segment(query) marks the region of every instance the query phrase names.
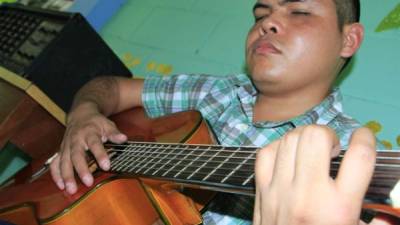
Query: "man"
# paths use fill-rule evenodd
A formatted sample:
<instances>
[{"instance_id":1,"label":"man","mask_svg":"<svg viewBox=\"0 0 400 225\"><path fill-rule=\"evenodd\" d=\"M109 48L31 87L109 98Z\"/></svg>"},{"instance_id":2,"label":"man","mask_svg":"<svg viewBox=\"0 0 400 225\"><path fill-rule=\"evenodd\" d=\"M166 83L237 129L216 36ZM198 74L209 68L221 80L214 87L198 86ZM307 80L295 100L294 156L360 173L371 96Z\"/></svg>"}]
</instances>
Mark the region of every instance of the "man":
<instances>
[{"instance_id":1,"label":"man","mask_svg":"<svg viewBox=\"0 0 400 225\"><path fill-rule=\"evenodd\" d=\"M94 182L85 160L85 150L90 149L103 170L109 170L110 163L102 145L104 141L122 142L126 139L105 116L136 106L143 106L152 118L170 113L192 109L199 110L210 125L222 145L244 145L263 146L275 140L296 127L314 123L328 126L334 129L340 138L342 148L346 148L352 132L359 124L341 112L340 94L337 89L332 89L332 84L348 60L358 50L363 38L363 27L358 23L359 5L358 0L259 0L254 7L255 22L248 35L246 47L246 58L249 76L242 74L223 77L202 75L181 75L165 77L150 77L144 81L109 77L93 80L79 91L67 120L67 128L59 156L55 158L51 166L52 176L58 187L72 194L76 192L74 169L85 184L89 186ZM210 209L204 216L206 224L223 223L243 223L241 219L223 216L231 211L234 216L243 211L239 206L252 203L237 197L221 195L216 202L234 198L228 209L220 208L221 204L211 204Z\"/></svg>"},{"instance_id":2,"label":"man","mask_svg":"<svg viewBox=\"0 0 400 225\"><path fill-rule=\"evenodd\" d=\"M258 153L256 163L256 200L253 225L299 225L303 224L312 225L366 225L360 219L361 206L374 170L376 152L375 147L375 138L367 128L361 128L355 131L351 139L350 145L341 165L336 180L332 179L329 175L330 156L338 154L339 142L334 132L327 127L312 125L305 127L299 128L287 134L281 139L272 143ZM375 225L399 224L398 220L387 216L374 219L370 224Z\"/></svg>"}]
</instances>

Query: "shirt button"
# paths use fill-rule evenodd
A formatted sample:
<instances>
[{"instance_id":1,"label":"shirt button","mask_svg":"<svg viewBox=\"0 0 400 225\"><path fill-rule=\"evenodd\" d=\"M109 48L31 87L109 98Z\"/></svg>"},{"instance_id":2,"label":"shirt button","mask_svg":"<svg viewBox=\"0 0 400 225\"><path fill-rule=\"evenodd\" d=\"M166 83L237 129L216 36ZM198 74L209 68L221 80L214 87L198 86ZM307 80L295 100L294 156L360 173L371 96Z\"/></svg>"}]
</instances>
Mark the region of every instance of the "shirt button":
<instances>
[{"instance_id":1,"label":"shirt button","mask_svg":"<svg viewBox=\"0 0 400 225\"><path fill-rule=\"evenodd\" d=\"M249 126L248 125L243 123L240 123L236 125L235 124L235 128L241 131L243 131L247 130Z\"/></svg>"}]
</instances>

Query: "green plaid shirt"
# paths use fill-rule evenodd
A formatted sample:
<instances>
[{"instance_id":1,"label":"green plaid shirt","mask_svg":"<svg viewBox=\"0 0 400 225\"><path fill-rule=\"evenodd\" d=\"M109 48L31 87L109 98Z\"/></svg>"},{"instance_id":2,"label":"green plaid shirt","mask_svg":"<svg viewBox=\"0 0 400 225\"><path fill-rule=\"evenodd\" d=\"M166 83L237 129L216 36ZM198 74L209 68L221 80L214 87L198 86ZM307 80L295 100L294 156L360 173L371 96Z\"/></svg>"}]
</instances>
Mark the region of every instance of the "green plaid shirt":
<instances>
[{"instance_id":1,"label":"green plaid shirt","mask_svg":"<svg viewBox=\"0 0 400 225\"><path fill-rule=\"evenodd\" d=\"M269 121L253 123L253 108L257 95L257 91L248 76L243 74L227 76L195 75L182 74L164 77L158 76L151 76L146 78L142 95L143 105L149 117L157 117L172 113L189 110L198 110L209 124L220 144L228 146L237 145L261 147L279 138L290 130L302 125L313 124L327 125L335 130L340 139L343 150L347 148L349 139L354 129L361 127L359 123L342 113L341 96L337 88L319 104L305 113L288 121L274 122ZM212 204L207 212L203 215L205 224L250 224L253 202L245 197L227 194L220 194L215 202L224 201L224 204Z\"/></svg>"}]
</instances>

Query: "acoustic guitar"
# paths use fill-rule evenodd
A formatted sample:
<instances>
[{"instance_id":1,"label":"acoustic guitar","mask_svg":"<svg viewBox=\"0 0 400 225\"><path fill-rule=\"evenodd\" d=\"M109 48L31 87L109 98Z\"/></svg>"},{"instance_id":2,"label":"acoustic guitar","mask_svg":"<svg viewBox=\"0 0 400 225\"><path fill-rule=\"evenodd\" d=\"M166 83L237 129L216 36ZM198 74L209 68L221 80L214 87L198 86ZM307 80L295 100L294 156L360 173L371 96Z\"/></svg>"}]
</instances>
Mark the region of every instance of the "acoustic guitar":
<instances>
[{"instance_id":1,"label":"acoustic guitar","mask_svg":"<svg viewBox=\"0 0 400 225\"><path fill-rule=\"evenodd\" d=\"M169 224L201 224L201 216L199 211L214 193L207 190L249 194L254 194L254 166L257 148L245 147L227 147L212 145L213 141L206 124L197 112L183 112L155 119L148 119L140 107L116 115L111 118L122 132L128 135L129 142L120 145L114 144L105 144L111 159L111 173L95 171L95 184L89 188L81 184L76 194L70 195L58 190L52 181L48 171L33 181L29 177L22 183L4 188L0 192L0 220L11 222L15 224L50 224L119 225L132 224L145 225L156 224L160 221ZM399 151L379 151L375 173L366 197L365 209L375 210L395 216L400 216L400 209L395 207L398 201L396 185L400 176ZM343 156L343 151L338 158L332 161L331 172L334 177Z\"/></svg>"}]
</instances>

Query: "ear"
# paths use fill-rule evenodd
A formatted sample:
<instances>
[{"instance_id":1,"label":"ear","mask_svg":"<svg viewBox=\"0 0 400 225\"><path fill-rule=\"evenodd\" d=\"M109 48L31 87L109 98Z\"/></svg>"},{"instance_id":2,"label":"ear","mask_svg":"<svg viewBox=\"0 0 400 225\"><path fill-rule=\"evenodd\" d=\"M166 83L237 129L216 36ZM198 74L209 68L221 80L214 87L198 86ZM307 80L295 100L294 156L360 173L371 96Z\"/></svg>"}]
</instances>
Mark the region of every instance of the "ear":
<instances>
[{"instance_id":1,"label":"ear","mask_svg":"<svg viewBox=\"0 0 400 225\"><path fill-rule=\"evenodd\" d=\"M343 29L343 47L340 55L344 58L348 58L354 55L355 53L359 48L363 40L364 36L364 27L359 23L353 23L351 24L345 25Z\"/></svg>"}]
</instances>

